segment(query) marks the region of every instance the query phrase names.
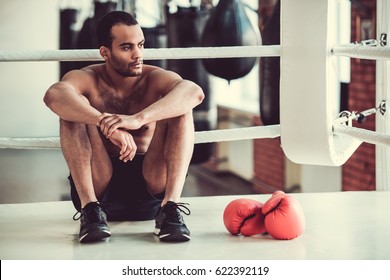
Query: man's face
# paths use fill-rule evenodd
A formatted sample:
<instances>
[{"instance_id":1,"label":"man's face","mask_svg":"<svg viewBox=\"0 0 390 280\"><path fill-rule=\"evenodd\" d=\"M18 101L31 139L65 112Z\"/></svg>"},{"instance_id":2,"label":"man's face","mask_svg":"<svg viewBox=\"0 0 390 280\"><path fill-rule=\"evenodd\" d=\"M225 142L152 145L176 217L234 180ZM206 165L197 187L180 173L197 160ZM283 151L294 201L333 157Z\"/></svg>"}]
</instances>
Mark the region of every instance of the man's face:
<instances>
[{"instance_id":1,"label":"man's face","mask_svg":"<svg viewBox=\"0 0 390 280\"><path fill-rule=\"evenodd\" d=\"M113 69L119 74L123 76L130 77L142 75L144 42L145 42L144 36L141 27L138 25L128 26L123 24L119 24L112 27L111 32L112 38L111 57L110 61Z\"/></svg>"}]
</instances>

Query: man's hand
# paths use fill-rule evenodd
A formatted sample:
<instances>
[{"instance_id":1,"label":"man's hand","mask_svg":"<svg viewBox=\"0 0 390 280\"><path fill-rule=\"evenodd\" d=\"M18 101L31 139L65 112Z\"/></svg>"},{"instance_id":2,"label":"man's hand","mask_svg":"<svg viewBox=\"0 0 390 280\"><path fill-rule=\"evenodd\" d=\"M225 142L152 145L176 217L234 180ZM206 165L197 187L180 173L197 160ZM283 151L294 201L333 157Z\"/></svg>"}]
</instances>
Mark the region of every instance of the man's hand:
<instances>
[{"instance_id":1,"label":"man's hand","mask_svg":"<svg viewBox=\"0 0 390 280\"><path fill-rule=\"evenodd\" d=\"M125 131L121 130L116 130L110 135L112 136L108 137L110 141L121 149L120 151L120 155L119 159L125 162L133 160L137 150L137 147L132 135Z\"/></svg>"},{"instance_id":2,"label":"man's hand","mask_svg":"<svg viewBox=\"0 0 390 280\"><path fill-rule=\"evenodd\" d=\"M136 130L140 128L142 124L135 115L125 115L115 114L103 113L99 118L99 125L102 132L106 137L111 137L114 132L118 129L132 130Z\"/></svg>"}]
</instances>

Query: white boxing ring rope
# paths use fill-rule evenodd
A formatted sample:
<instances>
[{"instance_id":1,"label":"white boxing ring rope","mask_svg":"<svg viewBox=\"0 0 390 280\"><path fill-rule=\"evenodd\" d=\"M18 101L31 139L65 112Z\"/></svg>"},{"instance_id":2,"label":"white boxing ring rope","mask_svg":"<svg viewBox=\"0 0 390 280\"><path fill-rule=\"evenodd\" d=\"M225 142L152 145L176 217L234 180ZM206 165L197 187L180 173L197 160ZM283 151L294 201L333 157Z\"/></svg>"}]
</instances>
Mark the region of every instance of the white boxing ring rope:
<instances>
[{"instance_id":1,"label":"white boxing ring rope","mask_svg":"<svg viewBox=\"0 0 390 280\"><path fill-rule=\"evenodd\" d=\"M390 60L390 47L367 46L354 44L350 44L346 45L340 45L334 46L331 50L332 54L336 56L343 56L352 58L363 59L386 60Z\"/></svg>"},{"instance_id":2,"label":"white boxing ring rope","mask_svg":"<svg viewBox=\"0 0 390 280\"><path fill-rule=\"evenodd\" d=\"M243 128L225 129L206 131L199 131L195 132L195 144L229 141L245 140L249 139L272 138L280 137L280 125L271 125L269 126L256 126ZM0 138L0 148L23 149L55 149L60 148L60 144L59 137L44 137L40 138Z\"/></svg>"},{"instance_id":3,"label":"white boxing ring rope","mask_svg":"<svg viewBox=\"0 0 390 280\"><path fill-rule=\"evenodd\" d=\"M244 140L253 139L276 138L280 136L280 125L270 125L268 126L255 126L242 128L224 129L205 131L195 131L195 144ZM0 137L0 149L56 149L60 148L60 142L59 137L37 137L31 138ZM388 135L364 129L351 127L340 123L335 123L333 127L334 134L345 135L353 137L362 142L390 147L390 135Z\"/></svg>"},{"instance_id":4,"label":"white boxing ring rope","mask_svg":"<svg viewBox=\"0 0 390 280\"><path fill-rule=\"evenodd\" d=\"M364 129L360 128L352 127L347 126L347 125L337 123L333 125L333 129L334 133L338 135L345 135L350 136L362 142L390 147L390 135L388 135L381 133Z\"/></svg>"},{"instance_id":5,"label":"white boxing ring rope","mask_svg":"<svg viewBox=\"0 0 390 280\"><path fill-rule=\"evenodd\" d=\"M215 47L203 47L181 48L162 48L154 49L152 48L144 50L144 59L147 60L170 59L196 59L219 58L255 57L269 57L280 56L280 45L271 45L269 46L247 46ZM103 60L99 53L99 50L93 49L86 50L6 50L0 50L0 62L13 61L94 61Z\"/></svg>"},{"instance_id":6,"label":"white boxing ring rope","mask_svg":"<svg viewBox=\"0 0 390 280\"><path fill-rule=\"evenodd\" d=\"M221 47L201 47L179 48L150 48L144 50L145 60L172 59L197 59L220 58L258 57L277 57L281 56L281 45L266 45L264 46L243 46ZM0 50L0 62L11 62L42 61L103 61L98 49L78 49L76 50ZM342 56L359 59L390 60L390 47L365 46L354 44L336 45L330 49L331 54L335 56Z\"/></svg>"},{"instance_id":7,"label":"white boxing ring rope","mask_svg":"<svg viewBox=\"0 0 390 280\"><path fill-rule=\"evenodd\" d=\"M281 137L283 150L287 157L294 162L306 164L338 166L342 164L349 158L362 142L390 146L390 136L375 132L354 128L344 124L336 123L332 110L334 106L330 97L332 92L337 92L335 85L335 75L332 71L332 59L336 56L346 56L365 59L390 59L390 48L384 47L363 46L354 44L339 46L332 44L328 37L330 27L329 20L332 16L329 7L334 4L334 0L314 1L310 0L282 1L282 27L281 32L282 44L270 46L218 47L200 48L174 48L146 49L144 53L144 60L159 59L195 59L245 57L281 56L281 125L267 126L256 126L245 128L208 131L196 131L195 136L195 143L202 143ZM91 61L102 60L98 50L8 51L0 50L0 61ZM60 148L58 136L48 138L0 138L0 148L29 149ZM316 9L311 9L312 13L301 13L307 5L316 5ZM305 106L304 110L298 108L304 102L313 106ZM318 34L318 38L314 41L311 34ZM306 17L300 20L296 20L297 15ZM311 25L306 22L317 23Z\"/></svg>"}]
</instances>

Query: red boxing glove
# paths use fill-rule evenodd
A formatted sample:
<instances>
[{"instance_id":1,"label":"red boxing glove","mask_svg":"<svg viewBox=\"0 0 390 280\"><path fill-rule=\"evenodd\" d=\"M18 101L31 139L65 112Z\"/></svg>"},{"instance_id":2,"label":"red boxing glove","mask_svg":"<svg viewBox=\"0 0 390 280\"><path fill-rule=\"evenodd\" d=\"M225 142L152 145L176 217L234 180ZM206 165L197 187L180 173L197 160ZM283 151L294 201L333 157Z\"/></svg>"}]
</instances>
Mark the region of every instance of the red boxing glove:
<instances>
[{"instance_id":1,"label":"red boxing glove","mask_svg":"<svg viewBox=\"0 0 390 280\"><path fill-rule=\"evenodd\" d=\"M303 210L301 206L297 200L281 191L276 191L268 201L262 206L262 211L265 216L265 226L266 230L273 238L278 239L293 239L297 237L303 233L305 228L305 220Z\"/></svg>"},{"instance_id":2,"label":"red boxing glove","mask_svg":"<svg viewBox=\"0 0 390 280\"><path fill-rule=\"evenodd\" d=\"M264 233L265 232L264 219L264 214L262 213L262 209L263 203L254 200L248 199L236 199L229 203L226 207L224 211L223 218L224 224L226 228L231 234L236 235L240 234L248 236Z\"/></svg>"}]
</instances>

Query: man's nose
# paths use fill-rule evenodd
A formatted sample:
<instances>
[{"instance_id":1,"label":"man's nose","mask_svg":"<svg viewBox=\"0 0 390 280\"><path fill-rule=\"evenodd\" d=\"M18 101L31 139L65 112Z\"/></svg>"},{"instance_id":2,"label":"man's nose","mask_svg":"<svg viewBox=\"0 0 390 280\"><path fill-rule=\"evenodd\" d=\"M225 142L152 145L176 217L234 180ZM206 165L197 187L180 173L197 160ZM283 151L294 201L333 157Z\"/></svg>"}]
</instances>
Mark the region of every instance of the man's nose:
<instances>
[{"instance_id":1,"label":"man's nose","mask_svg":"<svg viewBox=\"0 0 390 280\"><path fill-rule=\"evenodd\" d=\"M142 48L138 47L137 46L134 50L132 57L134 59L138 59L143 57L143 52Z\"/></svg>"}]
</instances>

